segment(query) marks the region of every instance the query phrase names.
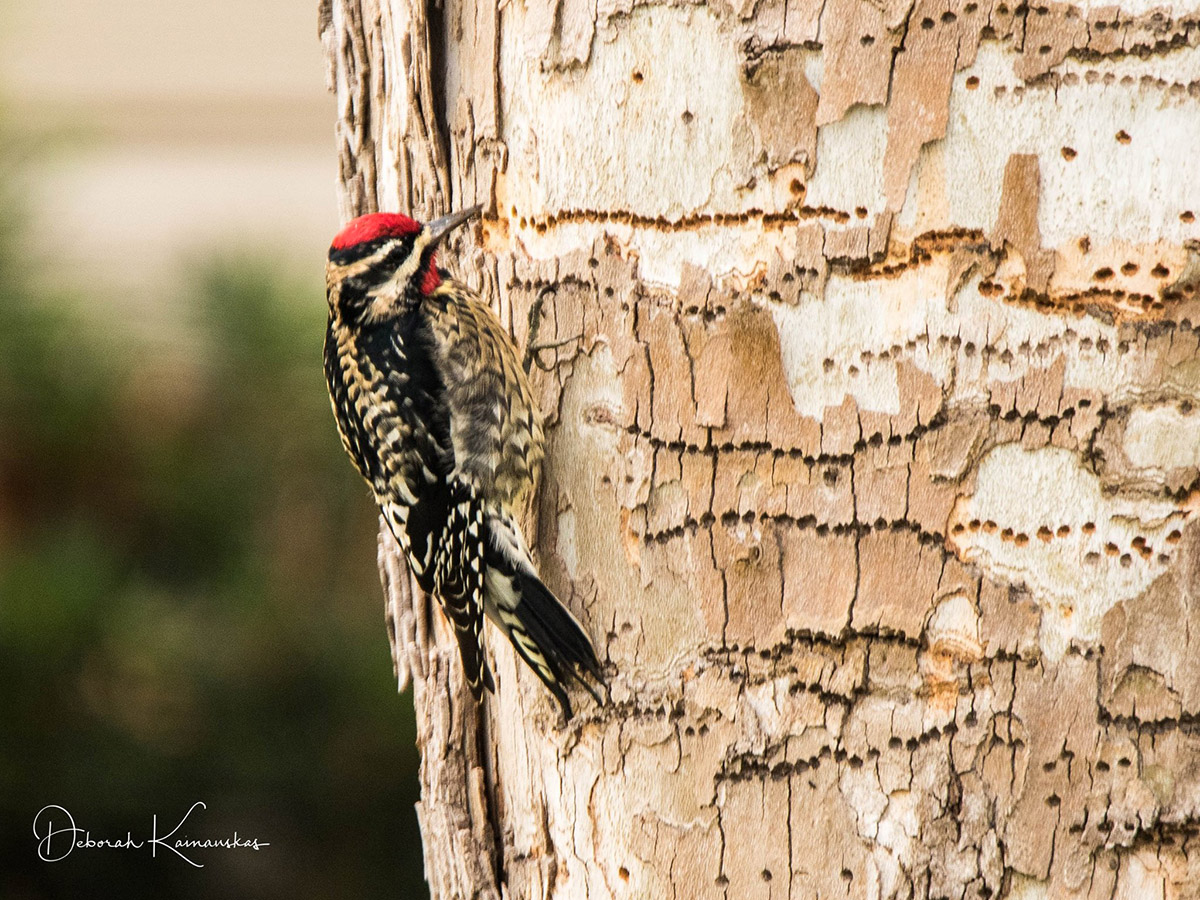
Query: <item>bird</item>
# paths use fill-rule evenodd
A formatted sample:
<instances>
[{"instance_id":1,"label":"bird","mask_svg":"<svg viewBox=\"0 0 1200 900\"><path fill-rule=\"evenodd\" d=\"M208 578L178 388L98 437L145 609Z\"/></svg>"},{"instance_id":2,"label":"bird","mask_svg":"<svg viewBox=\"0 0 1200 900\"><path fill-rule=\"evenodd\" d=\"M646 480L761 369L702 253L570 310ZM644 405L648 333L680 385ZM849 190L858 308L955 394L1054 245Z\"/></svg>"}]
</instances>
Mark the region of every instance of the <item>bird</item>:
<instances>
[{"instance_id":1,"label":"bird","mask_svg":"<svg viewBox=\"0 0 1200 900\"><path fill-rule=\"evenodd\" d=\"M567 722L574 715L567 689L579 684L600 704L597 688L607 686L593 644L579 621L541 580L518 520L539 481L544 453L543 421L511 337L479 294L436 265L436 250L447 235L482 211L478 205L423 224L401 213L372 213L353 219L332 239L326 267L328 319L324 345L324 371L341 443L366 483L421 589L433 596L455 631L466 683L477 701L496 686L484 652L483 618L490 619L555 698Z\"/></svg>"}]
</instances>

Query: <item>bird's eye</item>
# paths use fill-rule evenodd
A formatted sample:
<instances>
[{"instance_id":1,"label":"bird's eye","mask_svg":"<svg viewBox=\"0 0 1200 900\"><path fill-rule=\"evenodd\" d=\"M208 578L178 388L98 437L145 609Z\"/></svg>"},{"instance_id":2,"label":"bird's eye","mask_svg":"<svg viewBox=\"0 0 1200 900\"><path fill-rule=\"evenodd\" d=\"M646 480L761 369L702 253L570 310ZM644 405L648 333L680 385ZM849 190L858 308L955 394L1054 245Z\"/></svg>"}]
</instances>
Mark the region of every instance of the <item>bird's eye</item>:
<instances>
[{"instance_id":1,"label":"bird's eye","mask_svg":"<svg viewBox=\"0 0 1200 900\"><path fill-rule=\"evenodd\" d=\"M390 279L409 256L411 252L411 241L389 241L376 248L375 257L371 263L371 277L377 283L381 283Z\"/></svg>"}]
</instances>

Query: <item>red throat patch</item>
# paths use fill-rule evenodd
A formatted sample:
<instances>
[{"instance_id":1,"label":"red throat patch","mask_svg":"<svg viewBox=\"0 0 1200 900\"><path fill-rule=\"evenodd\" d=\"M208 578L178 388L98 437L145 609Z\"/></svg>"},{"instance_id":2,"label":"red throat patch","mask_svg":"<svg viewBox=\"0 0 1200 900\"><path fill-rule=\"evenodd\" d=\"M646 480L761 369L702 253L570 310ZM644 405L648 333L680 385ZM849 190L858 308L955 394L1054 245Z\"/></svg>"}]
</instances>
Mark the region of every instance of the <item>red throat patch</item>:
<instances>
[{"instance_id":1,"label":"red throat patch","mask_svg":"<svg viewBox=\"0 0 1200 900\"><path fill-rule=\"evenodd\" d=\"M440 275L437 269L435 257L431 254L428 266L422 278L420 288L423 295L428 296L441 284L442 280Z\"/></svg>"},{"instance_id":2,"label":"red throat patch","mask_svg":"<svg viewBox=\"0 0 1200 900\"><path fill-rule=\"evenodd\" d=\"M390 213L373 213L356 218L346 225L334 239L330 249L334 251L341 250L363 243L387 237L403 237L417 233L422 227L420 223L405 215Z\"/></svg>"}]
</instances>

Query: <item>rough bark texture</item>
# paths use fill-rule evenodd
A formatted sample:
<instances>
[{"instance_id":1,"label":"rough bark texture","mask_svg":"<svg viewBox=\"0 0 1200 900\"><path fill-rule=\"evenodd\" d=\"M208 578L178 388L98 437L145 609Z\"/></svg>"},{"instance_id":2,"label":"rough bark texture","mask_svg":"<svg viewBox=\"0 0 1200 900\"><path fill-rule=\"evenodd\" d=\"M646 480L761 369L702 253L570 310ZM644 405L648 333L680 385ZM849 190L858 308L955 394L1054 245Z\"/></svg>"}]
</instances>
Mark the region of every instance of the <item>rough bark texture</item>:
<instances>
[{"instance_id":1,"label":"rough bark texture","mask_svg":"<svg viewBox=\"0 0 1200 900\"><path fill-rule=\"evenodd\" d=\"M1200 524L1200 15L1194 7L940 0L635 3L624 0L445 0L439 9L404 0L332 0L321 20L341 112L338 128L345 215L380 207L427 215L483 201L489 213L460 249L457 271L487 292L530 355L550 428L548 468L533 529L545 578L587 624L612 675L612 702L600 710L583 698L570 726L494 633L498 693L475 716L438 614L411 598L387 535L380 539L400 674L412 673L421 732L427 870L435 897L591 898L1200 897L1200 646Z\"/></svg>"}]
</instances>

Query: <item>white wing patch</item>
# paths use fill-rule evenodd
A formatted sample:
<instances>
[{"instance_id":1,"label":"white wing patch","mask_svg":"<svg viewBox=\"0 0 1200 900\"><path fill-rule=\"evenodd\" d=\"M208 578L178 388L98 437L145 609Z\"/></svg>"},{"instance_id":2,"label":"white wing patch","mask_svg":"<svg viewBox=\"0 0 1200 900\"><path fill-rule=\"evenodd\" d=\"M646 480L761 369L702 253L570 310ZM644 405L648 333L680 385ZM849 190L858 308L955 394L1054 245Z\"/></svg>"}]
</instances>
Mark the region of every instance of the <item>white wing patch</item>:
<instances>
[{"instance_id":1,"label":"white wing patch","mask_svg":"<svg viewBox=\"0 0 1200 900\"><path fill-rule=\"evenodd\" d=\"M518 569L536 576L536 571L533 566L531 554L519 527L511 517L504 513L493 513L489 515L488 524L494 546Z\"/></svg>"}]
</instances>

